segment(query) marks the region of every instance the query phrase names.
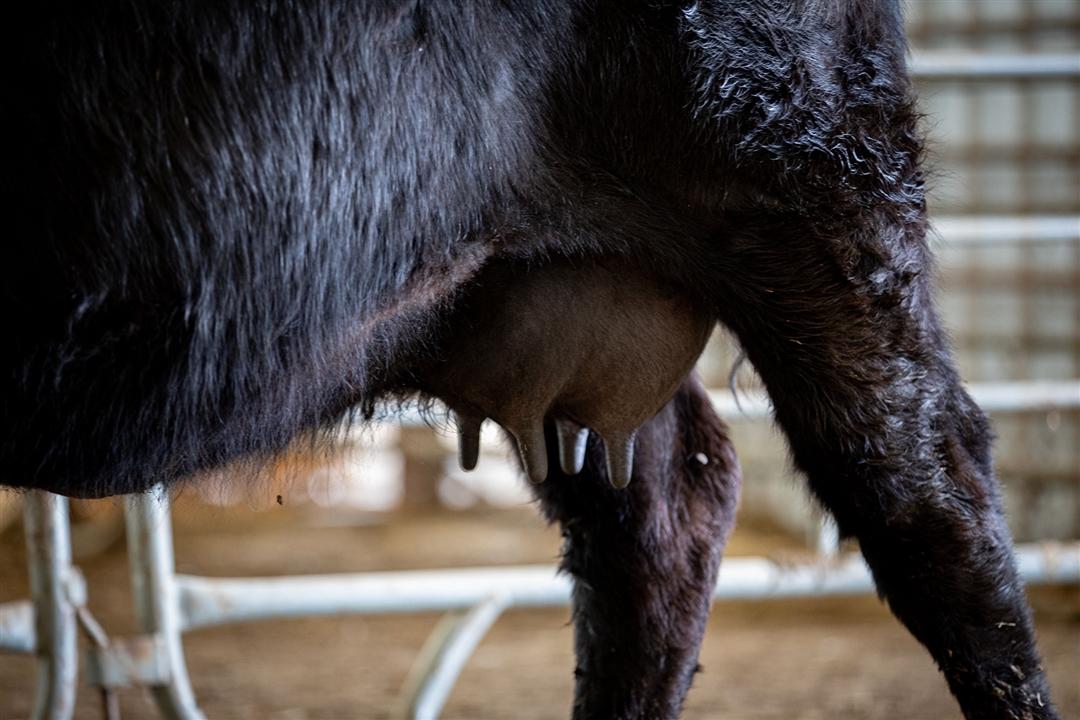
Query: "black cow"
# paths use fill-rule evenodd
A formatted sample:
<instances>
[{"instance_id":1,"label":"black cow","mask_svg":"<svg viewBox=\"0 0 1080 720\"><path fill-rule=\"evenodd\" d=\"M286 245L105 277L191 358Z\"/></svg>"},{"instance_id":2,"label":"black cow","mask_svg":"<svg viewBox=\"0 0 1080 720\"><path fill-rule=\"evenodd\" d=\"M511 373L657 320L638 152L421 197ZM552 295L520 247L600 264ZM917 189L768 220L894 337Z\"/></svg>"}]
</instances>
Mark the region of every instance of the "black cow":
<instances>
[{"instance_id":1,"label":"black cow","mask_svg":"<svg viewBox=\"0 0 1080 720\"><path fill-rule=\"evenodd\" d=\"M739 472L726 432L688 368L717 320L732 330L767 386L796 463L845 536L857 538L890 608L933 655L968 718L1054 718L992 471L988 422L959 384L932 301L920 139L897 0L535 0L531 2L107 0L33 5L33 16L10 22L8 195L15 229L5 244L2 449L5 483L83 497L135 492L225 466L253 469L299 437L314 437L353 408L412 393L442 397L459 416L465 465L473 461L475 428L483 417L495 418L516 438L546 514L564 528L566 571L573 575L577 658L576 717L673 717L692 679L722 547L732 522Z\"/></svg>"}]
</instances>

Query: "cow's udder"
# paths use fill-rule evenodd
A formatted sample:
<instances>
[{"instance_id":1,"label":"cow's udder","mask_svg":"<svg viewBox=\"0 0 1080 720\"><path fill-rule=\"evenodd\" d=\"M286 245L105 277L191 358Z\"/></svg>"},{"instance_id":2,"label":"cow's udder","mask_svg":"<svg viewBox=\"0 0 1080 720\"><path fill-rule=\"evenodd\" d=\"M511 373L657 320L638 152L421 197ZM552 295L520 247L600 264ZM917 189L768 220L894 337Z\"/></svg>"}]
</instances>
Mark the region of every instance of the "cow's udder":
<instances>
[{"instance_id":1,"label":"cow's udder","mask_svg":"<svg viewBox=\"0 0 1080 720\"><path fill-rule=\"evenodd\" d=\"M479 273L463 291L449 317L434 360L424 368L418 380L423 391L444 401L454 413L459 429L462 467L470 470L477 461L480 425L485 418L493 419L515 438L528 476L537 483L548 475L544 422L552 419L558 431L560 464L565 473L576 474L582 468L588 429L598 434L604 443L611 484L623 488L630 480L635 432L662 408L692 368L714 327L714 318L682 293L665 287L654 278L623 263L607 260L561 260L537 267L510 263L493 264Z\"/></svg>"}]
</instances>

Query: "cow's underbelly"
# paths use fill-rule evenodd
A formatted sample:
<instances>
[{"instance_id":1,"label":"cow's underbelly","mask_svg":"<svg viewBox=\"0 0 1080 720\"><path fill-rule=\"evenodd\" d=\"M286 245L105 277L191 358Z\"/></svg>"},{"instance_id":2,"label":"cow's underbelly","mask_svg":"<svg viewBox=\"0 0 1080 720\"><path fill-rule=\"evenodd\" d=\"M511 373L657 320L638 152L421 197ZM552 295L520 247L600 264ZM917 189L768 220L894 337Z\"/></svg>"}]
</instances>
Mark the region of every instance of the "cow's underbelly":
<instances>
[{"instance_id":1,"label":"cow's underbelly","mask_svg":"<svg viewBox=\"0 0 1080 720\"><path fill-rule=\"evenodd\" d=\"M702 351L715 322L711 314L679 292L667 289L644 273L615 261L563 260L541 266L493 264L474 277L459 298L439 340L434 358L414 375L421 391L442 399L453 411L459 424L462 465L469 469L476 462L479 428L484 419L492 419L514 436L530 479L539 482L548 474L544 420L553 420L558 430L561 467L571 475L581 469L588 428L601 436L607 453L609 477L615 486L624 486L630 479L635 431L669 400Z\"/></svg>"}]
</instances>

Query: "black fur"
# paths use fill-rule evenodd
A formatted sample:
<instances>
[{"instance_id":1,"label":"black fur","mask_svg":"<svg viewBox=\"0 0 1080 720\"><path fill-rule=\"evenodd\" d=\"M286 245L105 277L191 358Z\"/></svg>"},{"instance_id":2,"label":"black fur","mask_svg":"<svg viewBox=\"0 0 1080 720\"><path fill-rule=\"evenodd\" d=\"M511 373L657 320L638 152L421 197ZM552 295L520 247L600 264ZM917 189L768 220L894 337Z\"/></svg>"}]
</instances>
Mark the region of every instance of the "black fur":
<instances>
[{"instance_id":1,"label":"black fur","mask_svg":"<svg viewBox=\"0 0 1080 720\"><path fill-rule=\"evenodd\" d=\"M669 405L639 432L633 480L626 490L614 490L606 481L602 454L594 437L584 472L570 477L556 470L536 489L548 518L561 524L565 544L562 568L573 577L577 666L574 716L581 718L669 718L677 715L697 667L700 638L704 631L723 546L734 523L740 476L734 449L696 378L685 382ZM551 467L559 467L554 453Z\"/></svg>"},{"instance_id":2,"label":"black fur","mask_svg":"<svg viewBox=\"0 0 1080 720\"><path fill-rule=\"evenodd\" d=\"M264 458L358 405L369 405L438 352L436 330L468 279L491 258L530 265L550 257L619 256L706 304L734 332L766 382L797 462L846 535L858 537L885 599L937 660L968 718L1054 718L992 476L987 422L961 388L931 302L920 139L905 64L901 19L895 0L706 0L684 3L549 0L534 2L111 2L36 5L35 16L6 24L14 54L8 184L16 221L6 252L3 437L0 456L7 483L86 497L131 492L247 457ZM697 390L684 388L638 440L644 460L627 495L603 489L598 467L572 481L557 475L541 491L548 514L565 525L568 570L576 577L580 717L674 716L689 680L706 613L705 597L730 520L735 462ZM700 440L726 460L712 470L688 471L677 455Z\"/></svg>"}]
</instances>

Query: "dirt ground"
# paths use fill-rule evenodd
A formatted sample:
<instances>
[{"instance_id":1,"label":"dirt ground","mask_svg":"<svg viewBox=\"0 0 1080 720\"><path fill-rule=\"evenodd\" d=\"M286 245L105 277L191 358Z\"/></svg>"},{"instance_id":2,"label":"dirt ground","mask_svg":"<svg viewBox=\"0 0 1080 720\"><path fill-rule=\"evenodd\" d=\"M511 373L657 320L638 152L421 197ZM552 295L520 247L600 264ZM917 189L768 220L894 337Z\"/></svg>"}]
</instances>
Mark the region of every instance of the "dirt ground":
<instances>
[{"instance_id":1,"label":"dirt ground","mask_svg":"<svg viewBox=\"0 0 1080 720\"><path fill-rule=\"evenodd\" d=\"M717 603L700 660L704 668L691 691L684 715L689 720L959 718L957 711L929 657L874 598ZM290 574L544 562L555 559L558 533L542 524L531 508L383 518L356 513L329 515L305 508L211 509L182 501L175 514L177 570L208 575ZM206 629L185 636L188 665L201 707L211 719L395 718L399 687L437 616L427 614L276 621ZM572 688L572 651L567 609L547 611L511 611L501 618L475 653L458 682L442 717L459 720L567 718ZM1066 718L1080 718L1080 590L1047 588L1032 592L1041 643L1060 709ZM123 547L119 545L79 563L90 585L91 608L111 634L129 634L131 611ZM0 654L0 719L27 718L32 700L34 661L28 657ZM16 527L0 537L0 603L28 593L21 533ZM795 546L789 538L745 524L735 535L728 554L777 553ZM121 693L123 716L128 719L157 717L140 690ZM97 698L83 688L75 717L99 718ZM117 507L106 504L94 512L106 515Z\"/></svg>"}]
</instances>

